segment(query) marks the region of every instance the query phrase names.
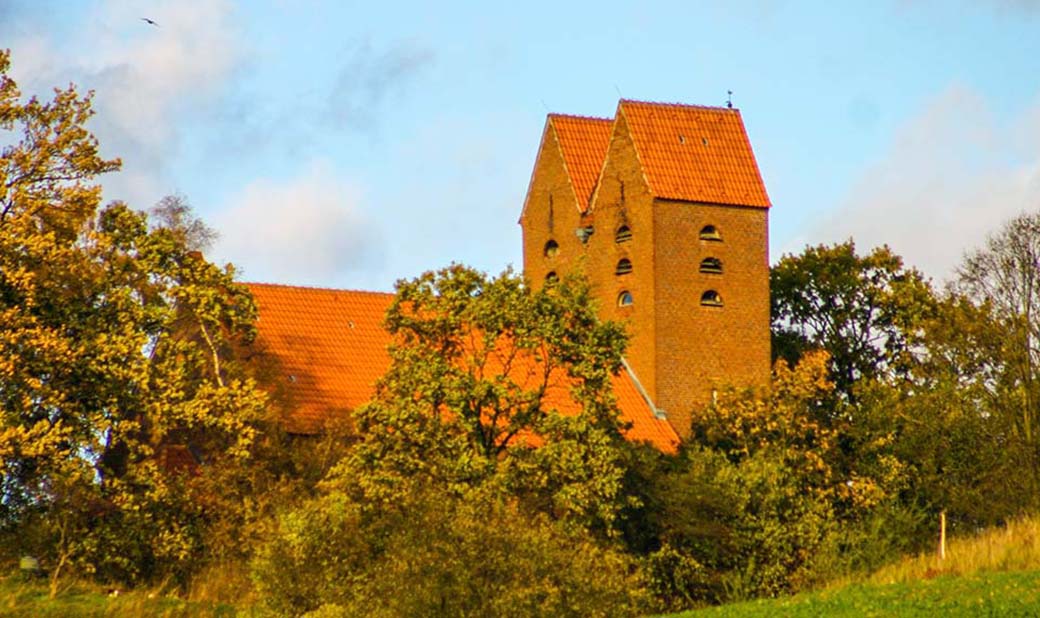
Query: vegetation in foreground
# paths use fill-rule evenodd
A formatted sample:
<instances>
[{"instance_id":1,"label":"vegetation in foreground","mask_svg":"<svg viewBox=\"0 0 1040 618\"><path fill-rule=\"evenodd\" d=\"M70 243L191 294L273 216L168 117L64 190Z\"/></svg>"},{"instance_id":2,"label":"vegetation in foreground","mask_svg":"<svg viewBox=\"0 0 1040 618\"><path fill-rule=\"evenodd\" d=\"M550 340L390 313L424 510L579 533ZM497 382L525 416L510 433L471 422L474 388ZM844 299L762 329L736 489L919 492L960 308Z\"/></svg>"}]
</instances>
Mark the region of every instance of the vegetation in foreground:
<instances>
[{"instance_id":1,"label":"vegetation in foreground","mask_svg":"<svg viewBox=\"0 0 1040 618\"><path fill-rule=\"evenodd\" d=\"M1006 223L983 248L968 254L952 285L941 291L884 246L860 255L851 241L783 257L771 273L775 369L768 389L719 388L716 401L694 412L689 438L674 455L628 443L609 378L620 369L626 341L623 325L599 321L586 283L571 277L537 290L511 271L494 277L457 265L401 282L384 325L393 337L390 366L370 404L351 412L352 432L296 441L281 434L279 418L292 410L245 353L256 330L256 306L229 266L214 265L202 254L211 235L178 197L145 214L119 202L102 206L98 176L118 169L119 160L104 160L87 126L91 100L70 86L46 101L22 97L0 52L0 411L0 561L12 563L25 554L39 558L53 603L96 603L99 597L58 594L73 580L130 590L162 589L284 616L432 615L605 616L637 615L797 593L875 569L895 557L932 544L935 517L946 511L954 535L997 525L1040 509L1040 215L1026 213ZM561 415L548 393L566 388L579 409ZM30 591L12 593L12 606L31 603L52 611ZM134 592L126 603L166 603ZM207 605L185 604L182 611L210 611Z\"/></svg>"},{"instance_id":2,"label":"vegetation in foreground","mask_svg":"<svg viewBox=\"0 0 1040 618\"><path fill-rule=\"evenodd\" d=\"M114 593L99 586L80 582L65 588L52 598L45 582L26 580L20 576L0 577L0 616L7 618L112 618L124 616L143 618L229 618L252 615L225 604L202 602L190 602L155 589L145 589Z\"/></svg>"},{"instance_id":3,"label":"vegetation in foreground","mask_svg":"<svg viewBox=\"0 0 1040 618\"><path fill-rule=\"evenodd\" d=\"M696 618L726 617L747 618L770 616L853 616L876 615L911 616L1035 616L1040 614L1040 518L1032 517L1013 521L1006 526L988 530L976 536L953 540L948 546L945 558L940 560L935 551L908 557L885 566L869 575L832 582L825 590L776 599L749 601L675 615Z\"/></svg>"},{"instance_id":4,"label":"vegetation in foreground","mask_svg":"<svg viewBox=\"0 0 1040 618\"><path fill-rule=\"evenodd\" d=\"M763 618L786 617L794 618L886 616L913 617L964 617L999 616L1003 618L1034 617L1040 613L1040 571L1007 573L987 573L961 577L946 576L912 582L891 584L859 584L781 599L750 601L676 614L672 618Z\"/></svg>"}]
</instances>

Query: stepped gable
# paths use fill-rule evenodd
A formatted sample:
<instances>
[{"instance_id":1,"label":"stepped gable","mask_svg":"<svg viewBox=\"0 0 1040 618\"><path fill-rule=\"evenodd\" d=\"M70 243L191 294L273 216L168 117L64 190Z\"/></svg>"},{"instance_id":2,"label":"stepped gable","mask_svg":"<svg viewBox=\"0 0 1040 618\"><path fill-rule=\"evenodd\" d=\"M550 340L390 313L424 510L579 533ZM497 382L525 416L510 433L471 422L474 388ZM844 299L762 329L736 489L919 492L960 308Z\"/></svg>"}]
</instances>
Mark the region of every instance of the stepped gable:
<instances>
[{"instance_id":1,"label":"stepped gable","mask_svg":"<svg viewBox=\"0 0 1040 618\"><path fill-rule=\"evenodd\" d=\"M368 402L375 395L375 384L389 367L390 359L386 349L392 338L382 325L384 316L393 299L393 294L249 283L259 308L258 335L255 345L260 355L272 363L268 383L285 402L290 411L287 428L290 433L309 435L320 433L328 421ZM629 440L649 442L663 452L675 452L679 438L667 420L657 418L627 372L623 371L612 382L623 421L632 425L625 434ZM544 404L565 414L577 414L581 407L571 398L569 380L560 370L550 380ZM510 361L509 375L521 386L541 373L537 361L527 356Z\"/></svg>"},{"instance_id":2,"label":"stepped gable","mask_svg":"<svg viewBox=\"0 0 1040 618\"><path fill-rule=\"evenodd\" d=\"M616 115L625 117L645 177L654 197L684 201L769 208L770 202L738 109L621 100Z\"/></svg>"},{"instance_id":3,"label":"stepped gable","mask_svg":"<svg viewBox=\"0 0 1040 618\"><path fill-rule=\"evenodd\" d=\"M593 190L600 173L609 145L613 123L613 119L557 114L549 114L549 120L556 134L566 168L578 200L579 211L584 212L588 207Z\"/></svg>"}]
</instances>

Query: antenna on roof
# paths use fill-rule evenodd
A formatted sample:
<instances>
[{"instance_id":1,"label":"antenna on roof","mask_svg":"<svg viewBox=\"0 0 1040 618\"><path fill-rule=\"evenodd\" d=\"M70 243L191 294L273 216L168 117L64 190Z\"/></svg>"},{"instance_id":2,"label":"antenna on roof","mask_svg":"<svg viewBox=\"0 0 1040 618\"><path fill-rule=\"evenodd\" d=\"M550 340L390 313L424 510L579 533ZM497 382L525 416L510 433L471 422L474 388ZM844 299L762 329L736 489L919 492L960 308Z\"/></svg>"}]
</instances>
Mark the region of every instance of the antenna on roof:
<instances>
[{"instance_id":1,"label":"antenna on roof","mask_svg":"<svg viewBox=\"0 0 1040 618\"><path fill-rule=\"evenodd\" d=\"M727 101L727 108L731 109L733 108L732 99L733 90L728 90L727 93L728 94Z\"/></svg>"},{"instance_id":2,"label":"antenna on roof","mask_svg":"<svg viewBox=\"0 0 1040 618\"><path fill-rule=\"evenodd\" d=\"M614 84L615 91L616 91L619 98L619 99L623 99L624 98L620 89L617 85L618 84Z\"/></svg>"},{"instance_id":3,"label":"antenna on roof","mask_svg":"<svg viewBox=\"0 0 1040 618\"><path fill-rule=\"evenodd\" d=\"M551 111L548 106L544 100L545 99L540 99L540 101L544 108L547 113L551 113Z\"/></svg>"}]
</instances>

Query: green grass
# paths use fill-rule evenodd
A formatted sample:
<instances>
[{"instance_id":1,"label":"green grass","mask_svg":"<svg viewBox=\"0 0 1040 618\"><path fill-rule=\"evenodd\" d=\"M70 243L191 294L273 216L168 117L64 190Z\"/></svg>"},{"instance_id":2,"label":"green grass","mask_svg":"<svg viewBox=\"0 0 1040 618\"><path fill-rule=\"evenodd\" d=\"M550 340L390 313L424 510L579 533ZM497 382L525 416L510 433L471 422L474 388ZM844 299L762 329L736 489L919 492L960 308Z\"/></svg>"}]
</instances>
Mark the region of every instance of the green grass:
<instances>
[{"instance_id":1,"label":"green grass","mask_svg":"<svg viewBox=\"0 0 1040 618\"><path fill-rule=\"evenodd\" d=\"M944 576L933 579L887 584L858 584L780 599L759 600L676 614L675 617L694 618L839 617L870 617L893 616L907 617L928 616L959 617L991 616L996 617L1040 617L1040 571L1022 572L988 572L965 576Z\"/></svg>"},{"instance_id":2,"label":"green grass","mask_svg":"<svg viewBox=\"0 0 1040 618\"><path fill-rule=\"evenodd\" d=\"M736 603L673 615L694 618L711 618L716 617L749 618L772 616L1020 616L1040 617L1040 517L1016 520L1001 528L988 530L978 535L953 540L949 543L945 560L940 561L934 551L903 558L865 577L835 581L825 590L785 598Z\"/></svg>"},{"instance_id":3,"label":"green grass","mask_svg":"<svg viewBox=\"0 0 1040 618\"><path fill-rule=\"evenodd\" d=\"M83 585L75 585L61 592L53 599L49 599L46 584L41 582L26 582L17 576L0 578L0 617L9 618L107 618L124 617L157 618L239 618L250 616L251 612L237 610L231 605L199 602L190 602L174 597L163 595L153 590L142 590L110 596L100 589Z\"/></svg>"}]
</instances>

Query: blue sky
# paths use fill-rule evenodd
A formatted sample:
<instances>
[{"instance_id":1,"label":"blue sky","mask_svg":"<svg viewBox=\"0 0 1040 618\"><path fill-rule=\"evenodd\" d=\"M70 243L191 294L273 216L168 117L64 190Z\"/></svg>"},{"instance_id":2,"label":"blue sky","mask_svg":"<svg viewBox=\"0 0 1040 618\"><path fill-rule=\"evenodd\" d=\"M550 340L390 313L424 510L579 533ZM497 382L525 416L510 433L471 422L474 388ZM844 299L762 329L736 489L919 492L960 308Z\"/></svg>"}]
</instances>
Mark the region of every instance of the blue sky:
<instances>
[{"instance_id":1,"label":"blue sky","mask_svg":"<svg viewBox=\"0 0 1040 618\"><path fill-rule=\"evenodd\" d=\"M105 195L145 209L165 195L179 191L221 235L212 257L240 265L244 279L389 291L395 280L458 260L492 272L521 263L519 213L547 111L612 116L620 92L625 98L722 105L728 89L741 110L774 207L771 212L771 257L852 236L863 249L884 242L939 280L954 268L962 255L1012 214L1040 208L1040 0L845 2L732 1L728 2L552 3L145 0L36 1L0 0L0 46L12 49L13 74L28 95L70 82L96 90L94 128L107 155L123 157L124 171L105 179Z\"/></svg>"}]
</instances>

